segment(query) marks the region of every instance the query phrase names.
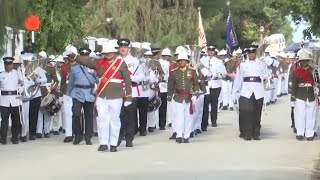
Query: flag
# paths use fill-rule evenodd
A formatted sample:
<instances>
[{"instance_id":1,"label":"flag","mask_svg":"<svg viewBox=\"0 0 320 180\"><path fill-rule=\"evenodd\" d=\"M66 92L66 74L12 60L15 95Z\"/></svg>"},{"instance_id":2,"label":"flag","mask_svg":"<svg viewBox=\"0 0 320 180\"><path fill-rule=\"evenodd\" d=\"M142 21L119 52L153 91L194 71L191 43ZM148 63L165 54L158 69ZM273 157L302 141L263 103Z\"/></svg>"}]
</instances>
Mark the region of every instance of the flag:
<instances>
[{"instance_id":1,"label":"flag","mask_svg":"<svg viewBox=\"0 0 320 180\"><path fill-rule=\"evenodd\" d=\"M207 42L203 26L202 21L201 13L200 10L202 9L198 8L198 17L199 21L198 28L198 45L201 47L205 47L207 46Z\"/></svg>"},{"instance_id":2,"label":"flag","mask_svg":"<svg viewBox=\"0 0 320 180\"><path fill-rule=\"evenodd\" d=\"M226 45L229 53L231 53L232 49L232 47L237 46L238 44L238 42L236 34L233 28L233 25L231 15L230 5L230 1L227 2L228 12L227 22L226 33Z\"/></svg>"}]
</instances>

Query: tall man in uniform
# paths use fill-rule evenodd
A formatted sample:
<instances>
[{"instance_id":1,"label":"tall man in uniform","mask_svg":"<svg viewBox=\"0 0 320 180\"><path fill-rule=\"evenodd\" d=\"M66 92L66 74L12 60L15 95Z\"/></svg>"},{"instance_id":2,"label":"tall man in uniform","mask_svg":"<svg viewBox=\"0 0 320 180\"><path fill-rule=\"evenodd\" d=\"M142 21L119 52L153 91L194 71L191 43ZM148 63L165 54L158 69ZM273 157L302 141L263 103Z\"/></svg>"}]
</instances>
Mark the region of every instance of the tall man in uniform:
<instances>
[{"instance_id":1,"label":"tall man in uniform","mask_svg":"<svg viewBox=\"0 0 320 180\"><path fill-rule=\"evenodd\" d=\"M240 136L246 140L260 140L261 116L264 94L264 89L263 82L267 77L266 68L267 70L266 64L256 58L256 53L258 46L253 45L247 48L248 60L240 64L235 78L233 92L235 94L240 92L239 105L239 120L241 120L240 125Z\"/></svg>"},{"instance_id":2,"label":"tall man in uniform","mask_svg":"<svg viewBox=\"0 0 320 180\"><path fill-rule=\"evenodd\" d=\"M171 49L166 48L162 51L161 55L163 59L160 59L159 61L163 70L165 75L164 78L159 84L160 89L161 105L159 109L159 124L160 130L165 130L167 115L167 85L169 76L170 60L172 56L170 50Z\"/></svg>"},{"instance_id":3,"label":"tall man in uniform","mask_svg":"<svg viewBox=\"0 0 320 180\"><path fill-rule=\"evenodd\" d=\"M151 60L148 61L148 65L151 70L150 77L149 81L151 85L150 92L150 98L154 95L158 95L160 90L159 86L159 82L161 82L164 80L165 76L165 74L163 70L159 61L160 59L160 48L152 48L151 51L153 55ZM159 109L156 110L152 112L148 112L148 131L150 132L154 132L155 128L156 128L159 121Z\"/></svg>"},{"instance_id":4,"label":"tall man in uniform","mask_svg":"<svg viewBox=\"0 0 320 180\"><path fill-rule=\"evenodd\" d=\"M126 147L132 147L133 145L133 141L135 133L135 129L136 125L135 125L137 118L137 104L138 98L140 95L140 91L139 86L141 86L141 82L145 79L143 68L140 64L139 60L131 55L128 54L129 50L130 40L128 39L119 39L117 43L119 47L119 53L122 58L126 64L128 68L128 72L130 76L131 80L132 90L132 102L133 103L128 106L123 106L122 108L120 117L121 121L121 128L120 132L119 143L118 142L119 146L123 137L125 137L126 143Z\"/></svg>"},{"instance_id":5,"label":"tall man in uniform","mask_svg":"<svg viewBox=\"0 0 320 180\"><path fill-rule=\"evenodd\" d=\"M319 83L319 77L313 78L313 69L308 65L312 59L312 53L306 50L301 50L299 57L298 65L293 70L291 80L292 85L291 88L291 95L294 102L294 116L295 126L297 133L296 140L302 140L306 137L308 141L312 141L314 138L316 118L315 117L317 105L318 104L317 99L318 94L315 91L315 83Z\"/></svg>"},{"instance_id":6,"label":"tall man in uniform","mask_svg":"<svg viewBox=\"0 0 320 180\"><path fill-rule=\"evenodd\" d=\"M83 129L85 129L85 140L87 145L92 145L91 139L93 132L93 111L95 99L95 93L94 89L95 85L98 81L98 77L95 72L88 71L88 68L80 64L74 63L70 70L69 81L67 91L67 95L73 98L72 115L72 120L74 129L75 139L73 143L75 145L79 144L83 138ZM80 49L80 54L83 57L88 57L87 61L93 61L89 57L90 51L87 49ZM81 112L82 108L84 110L85 122L81 128Z\"/></svg>"},{"instance_id":7,"label":"tall man in uniform","mask_svg":"<svg viewBox=\"0 0 320 180\"><path fill-rule=\"evenodd\" d=\"M176 116L175 124L176 138L176 143L189 143L189 138L192 131L192 125L194 109L193 103L198 95L199 91L199 87L197 74L195 70L187 65L190 61L187 53L180 53L177 60L179 64L179 68L175 69L172 73L169 78L168 87L168 101L174 100L174 104L176 108L175 112Z\"/></svg>"},{"instance_id":8,"label":"tall man in uniform","mask_svg":"<svg viewBox=\"0 0 320 180\"><path fill-rule=\"evenodd\" d=\"M76 49L73 47L66 47L67 51L71 53L70 58L71 61L75 61L80 64L95 70L100 79L97 90L96 108L98 113L97 121L98 127L98 133L100 146L97 151L107 151L110 144L110 152L117 152L117 146L119 137L120 127L121 127L120 114L121 108L123 104L127 107L132 103L132 97L131 80L129 75L127 66L121 57L116 57L116 50L113 44L107 44L103 45L102 53L105 58L94 61L91 61L89 57L75 55ZM123 85L125 88L125 93L123 90ZM123 98L125 98L125 102L123 102Z\"/></svg>"},{"instance_id":9,"label":"tall man in uniform","mask_svg":"<svg viewBox=\"0 0 320 180\"><path fill-rule=\"evenodd\" d=\"M205 56L200 59L200 62L208 69L210 74L210 78L208 82L207 91L208 94L205 95L204 102L203 114L202 123L202 131L207 131L208 122L209 114L209 104L211 104L211 119L212 127L217 127L217 121L218 103L218 99L220 95L222 83L221 79L227 75L226 69L222 61L215 57L216 53L215 49L216 49L213 45L209 45L208 44L207 49L208 56Z\"/></svg>"},{"instance_id":10,"label":"tall man in uniform","mask_svg":"<svg viewBox=\"0 0 320 180\"><path fill-rule=\"evenodd\" d=\"M64 143L68 143L73 141L74 137L73 136L72 115L72 97L71 97L66 94L67 92L67 86L69 78L70 72L71 64L69 61L68 53L66 51L63 56L63 58L65 62L61 67L61 73L60 90L63 95L63 103L61 108L62 112L63 121L63 127L65 130L65 136Z\"/></svg>"},{"instance_id":11,"label":"tall man in uniform","mask_svg":"<svg viewBox=\"0 0 320 180\"><path fill-rule=\"evenodd\" d=\"M13 64L14 58L10 57L4 57L3 59L5 67L5 71L0 73L0 85L1 95L0 99L1 117L2 121L1 122L1 131L0 129L1 136L0 143L5 144L7 143L7 134L9 122L9 116L11 116L12 124L11 130L12 134L11 142L14 144L18 144L18 140L19 132L21 129L20 115L21 101L20 99L17 99L18 91L23 89L21 87L23 84L23 80L19 79L17 70L13 69Z\"/></svg>"}]
</instances>

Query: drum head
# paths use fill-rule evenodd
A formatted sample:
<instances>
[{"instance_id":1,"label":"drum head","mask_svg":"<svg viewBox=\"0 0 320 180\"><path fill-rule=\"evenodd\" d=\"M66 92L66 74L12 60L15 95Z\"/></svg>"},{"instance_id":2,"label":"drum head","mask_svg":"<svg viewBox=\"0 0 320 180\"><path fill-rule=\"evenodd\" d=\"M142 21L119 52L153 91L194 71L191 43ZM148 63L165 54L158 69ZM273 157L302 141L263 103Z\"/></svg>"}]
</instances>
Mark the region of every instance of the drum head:
<instances>
[{"instance_id":1,"label":"drum head","mask_svg":"<svg viewBox=\"0 0 320 180\"><path fill-rule=\"evenodd\" d=\"M161 105L161 99L156 95L154 95L150 100L149 98L148 107L148 112L152 112L157 110Z\"/></svg>"},{"instance_id":2,"label":"drum head","mask_svg":"<svg viewBox=\"0 0 320 180\"><path fill-rule=\"evenodd\" d=\"M44 107L50 104L53 100L54 99L52 94L50 94L46 96L41 100L41 107Z\"/></svg>"}]
</instances>

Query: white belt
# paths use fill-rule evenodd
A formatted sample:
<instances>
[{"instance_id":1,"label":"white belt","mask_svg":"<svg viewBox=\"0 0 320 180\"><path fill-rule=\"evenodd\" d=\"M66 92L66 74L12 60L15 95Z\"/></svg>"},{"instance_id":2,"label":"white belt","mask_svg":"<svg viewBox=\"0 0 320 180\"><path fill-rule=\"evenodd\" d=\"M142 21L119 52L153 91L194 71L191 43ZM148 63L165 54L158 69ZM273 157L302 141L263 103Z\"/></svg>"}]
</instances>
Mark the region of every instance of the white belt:
<instances>
[{"instance_id":1,"label":"white belt","mask_svg":"<svg viewBox=\"0 0 320 180\"><path fill-rule=\"evenodd\" d=\"M122 83L122 80L120 79L112 79L108 82L117 83Z\"/></svg>"},{"instance_id":2,"label":"white belt","mask_svg":"<svg viewBox=\"0 0 320 180\"><path fill-rule=\"evenodd\" d=\"M313 86L309 83L301 83L297 85L300 87L311 87Z\"/></svg>"}]
</instances>

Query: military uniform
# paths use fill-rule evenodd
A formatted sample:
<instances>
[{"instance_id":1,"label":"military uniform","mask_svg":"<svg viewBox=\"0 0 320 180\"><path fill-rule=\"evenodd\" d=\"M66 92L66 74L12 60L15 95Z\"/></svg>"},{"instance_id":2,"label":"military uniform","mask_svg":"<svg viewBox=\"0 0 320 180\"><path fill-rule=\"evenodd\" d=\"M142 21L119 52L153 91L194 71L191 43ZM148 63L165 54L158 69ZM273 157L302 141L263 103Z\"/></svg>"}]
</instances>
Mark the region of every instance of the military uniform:
<instances>
[{"instance_id":1,"label":"military uniform","mask_svg":"<svg viewBox=\"0 0 320 180\"><path fill-rule=\"evenodd\" d=\"M239 112L240 136L246 140L251 140L252 138L255 140L260 140L261 116L264 94L264 88L263 83L267 78L267 74L266 70L267 68L265 63L257 59L253 60L247 60L240 64L234 83L233 94L240 93L239 104ZM246 49L251 53L255 53L257 48L256 46L252 46Z\"/></svg>"},{"instance_id":2,"label":"military uniform","mask_svg":"<svg viewBox=\"0 0 320 180\"><path fill-rule=\"evenodd\" d=\"M176 142L181 143L183 137L185 143L189 142L190 133L192 132L192 125L194 109L193 103L195 100L194 95L198 95L199 91L198 77L196 73L195 69L188 66L182 68L180 67L174 70L170 75L168 85L168 101L174 100L175 114L176 120L175 118L175 122ZM184 60L188 61L188 55L184 53L180 53L177 60Z\"/></svg>"},{"instance_id":3,"label":"military uniform","mask_svg":"<svg viewBox=\"0 0 320 180\"><path fill-rule=\"evenodd\" d=\"M147 62L147 66L152 70L150 74L149 81L150 85L151 83L150 91L149 89L150 94L149 98L151 98L155 95L158 95L160 91L159 83L165 80L165 74L160 63L159 59L155 59L158 57L155 56L159 56L158 58L160 58L160 50L159 48L152 48L151 51L153 55L153 58ZM155 128L159 126L159 109L156 110L151 112L148 112L148 130L149 132L153 132Z\"/></svg>"},{"instance_id":4,"label":"military uniform","mask_svg":"<svg viewBox=\"0 0 320 180\"><path fill-rule=\"evenodd\" d=\"M301 63L300 66L296 66L293 71L291 79L291 95L294 102L294 113L295 127L297 131L297 136L295 137L299 140L303 140L304 136L309 140L313 140L315 131L316 117L315 119L317 104L317 96L315 92L315 83L318 83L319 79L315 82L312 74L313 70L311 67L304 69ZM312 59L311 53L305 50L300 53L299 62L300 63L303 61L306 63Z\"/></svg>"},{"instance_id":5,"label":"military uniform","mask_svg":"<svg viewBox=\"0 0 320 180\"><path fill-rule=\"evenodd\" d=\"M91 140L93 132L93 111L95 99L96 94L94 89L95 85L98 81L98 77L94 71L93 72L86 67L76 63L76 64L71 65L68 84L67 93L68 96L72 97L73 104L72 109L72 121L75 138L73 144L78 144L82 141L83 137L83 131L85 128L85 140L87 145L92 145ZM84 111L85 121L81 127L81 113L82 109ZM83 53L84 50L89 51L85 49L81 50L79 51ZM83 56L88 57L88 53ZM92 61L90 58L88 61Z\"/></svg>"},{"instance_id":6,"label":"military uniform","mask_svg":"<svg viewBox=\"0 0 320 180\"><path fill-rule=\"evenodd\" d=\"M57 98L57 93L55 89L59 81L54 67L50 67L49 68L48 63L44 69L46 73L46 77L47 81L46 84L41 86L41 93L42 97L44 97L48 94L49 90L53 90L50 93L55 95ZM37 138L42 138L42 134L44 131L44 136L45 138L49 138L50 137L49 134L51 130L52 122L53 121L51 121L53 117L50 117L47 112L43 111L45 110L41 110L38 112L37 131ZM50 60L53 61L53 59Z\"/></svg>"},{"instance_id":7,"label":"military uniform","mask_svg":"<svg viewBox=\"0 0 320 180\"><path fill-rule=\"evenodd\" d=\"M97 93L96 106L98 114L97 120L99 140L100 146L98 150L101 151L107 151L109 144L111 147L110 151L116 152L121 124L120 117L120 113L123 102L123 98L125 98L125 102L124 105L127 106L131 104L132 98L131 80L128 71L127 65L123 61L121 57L111 60L101 59L94 61L89 60L89 58L84 56L76 56L75 61L80 64L90 68L95 69L97 74L100 78L100 83L98 86L99 93ZM108 82L103 76L109 68L112 63L117 63L119 62L118 66L114 66L107 72L114 71L114 75ZM103 53L115 53L116 51L115 47L111 44L107 44L103 46ZM70 47L69 51L74 51L74 48ZM101 83L105 84L100 88ZM124 85L125 91L124 93L123 87Z\"/></svg>"},{"instance_id":8,"label":"military uniform","mask_svg":"<svg viewBox=\"0 0 320 180\"><path fill-rule=\"evenodd\" d=\"M63 95L63 103L61 108L62 114L63 123L63 127L65 130L65 137L64 142L67 143L73 141L73 135L72 116L72 98L68 95L67 94L67 86L69 78L71 64L70 66L69 62L62 65L60 73L61 73L60 90ZM68 57L64 57L64 59L68 60Z\"/></svg>"},{"instance_id":9,"label":"military uniform","mask_svg":"<svg viewBox=\"0 0 320 180\"><path fill-rule=\"evenodd\" d=\"M204 104L202 122L202 129L203 131L207 131L208 122L209 116L209 103L211 106L211 116L210 114L212 126L215 127L217 126L218 101L220 94L222 85L222 81L221 79L225 77L227 74L226 69L222 61L219 59L213 56L205 56L200 59L200 62L209 70L210 76L208 83L208 85L206 88L206 94L204 98ZM208 46L208 50L213 51L215 50L215 46Z\"/></svg>"},{"instance_id":10,"label":"military uniform","mask_svg":"<svg viewBox=\"0 0 320 180\"><path fill-rule=\"evenodd\" d=\"M121 116L120 115L121 121L121 129L120 133L119 142L121 141L122 137L125 137L126 143L126 147L132 147L132 143L137 130L138 122L137 112L138 102L138 98L140 97L141 93L140 89L141 83L145 78L145 76L143 68L140 64L139 60L130 55L125 56L127 57L123 57L123 59L126 64L128 68L128 72L130 76L131 80L132 96L132 104L126 107L124 106L122 107ZM139 116L142 115L140 127L141 127L141 132L145 132L146 130L146 118L147 110L146 108L142 108L145 112L144 111L141 115L140 113L141 111L139 111ZM141 104L139 104L139 110L140 110ZM147 102L145 105L146 106Z\"/></svg>"},{"instance_id":11,"label":"military uniform","mask_svg":"<svg viewBox=\"0 0 320 180\"><path fill-rule=\"evenodd\" d=\"M20 90L20 94L22 91L21 85L23 85L20 79L19 79L17 70L12 69L10 70L6 70L0 73L0 85L1 95L0 99L1 117L2 121L1 122L1 131L0 129L1 136L0 143L5 144L7 143L7 134L9 122L9 118L11 115L12 125L11 129L12 135L11 140L13 144L18 144L18 136L21 129L20 114L21 102L22 101L16 98ZM7 66L12 65L14 58L10 57L3 58L6 67Z\"/></svg>"}]
</instances>

